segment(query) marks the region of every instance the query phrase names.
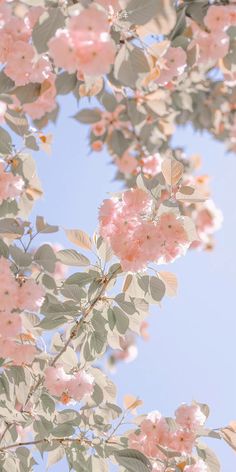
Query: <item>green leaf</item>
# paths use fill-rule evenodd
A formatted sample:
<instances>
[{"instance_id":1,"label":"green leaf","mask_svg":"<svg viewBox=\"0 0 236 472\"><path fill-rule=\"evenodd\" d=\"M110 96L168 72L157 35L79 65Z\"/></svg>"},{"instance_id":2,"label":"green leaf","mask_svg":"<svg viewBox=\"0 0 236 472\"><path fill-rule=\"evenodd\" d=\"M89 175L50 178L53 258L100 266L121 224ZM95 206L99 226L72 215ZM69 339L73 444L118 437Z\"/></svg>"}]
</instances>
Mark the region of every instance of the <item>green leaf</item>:
<instances>
[{"instance_id":1,"label":"green leaf","mask_svg":"<svg viewBox=\"0 0 236 472\"><path fill-rule=\"evenodd\" d=\"M90 343L91 349L94 349L97 354L101 354L103 351L105 346L106 340L106 335L104 331L104 333L98 332L94 331L96 332L93 332L90 339Z\"/></svg>"},{"instance_id":2,"label":"green leaf","mask_svg":"<svg viewBox=\"0 0 236 472\"><path fill-rule=\"evenodd\" d=\"M134 304L130 301L129 297L127 297L126 298L124 293L119 293L115 298L116 303L117 303L124 312L130 315L134 314L137 311ZM128 300L126 299L128 298Z\"/></svg>"},{"instance_id":3,"label":"green leaf","mask_svg":"<svg viewBox=\"0 0 236 472\"><path fill-rule=\"evenodd\" d=\"M38 264L44 269L49 272L52 273L55 271L56 257L52 248L49 244L45 244L41 246L40 246L38 250L36 252L34 256L34 261Z\"/></svg>"},{"instance_id":4,"label":"green leaf","mask_svg":"<svg viewBox=\"0 0 236 472\"><path fill-rule=\"evenodd\" d=\"M42 233L53 233L58 231L59 229L59 227L55 225L51 225L46 222L42 216L37 216L36 219L36 226L37 232Z\"/></svg>"},{"instance_id":5,"label":"green leaf","mask_svg":"<svg viewBox=\"0 0 236 472\"><path fill-rule=\"evenodd\" d=\"M62 295L67 298L70 299L72 299L78 302L79 301L86 296L86 292L79 287L78 285L68 284L69 285L64 285L64 286L61 290Z\"/></svg>"},{"instance_id":6,"label":"green leaf","mask_svg":"<svg viewBox=\"0 0 236 472\"><path fill-rule=\"evenodd\" d=\"M114 456L119 465L123 466L124 467L130 472L149 472L153 469L152 468L150 461L140 452L136 450L132 449L125 449L123 450L115 451Z\"/></svg>"},{"instance_id":7,"label":"green leaf","mask_svg":"<svg viewBox=\"0 0 236 472\"><path fill-rule=\"evenodd\" d=\"M154 17L160 13L163 7L163 1L157 0L147 0L145 1L141 0L130 0L126 8L126 14L127 12L126 20L134 24L139 25L143 25L145 24Z\"/></svg>"},{"instance_id":8,"label":"green leaf","mask_svg":"<svg viewBox=\"0 0 236 472\"><path fill-rule=\"evenodd\" d=\"M0 237L0 256L2 256L6 258L8 258L9 252L8 246L7 246L4 242Z\"/></svg>"},{"instance_id":9,"label":"green leaf","mask_svg":"<svg viewBox=\"0 0 236 472\"><path fill-rule=\"evenodd\" d=\"M74 90L75 87L77 83L77 79L76 74L69 74L68 72L64 72L60 74L59 74L56 79L56 84L57 94L60 95L64 95L69 93Z\"/></svg>"},{"instance_id":10,"label":"green leaf","mask_svg":"<svg viewBox=\"0 0 236 472\"><path fill-rule=\"evenodd\" d=\"M9 92L10 90L14 88L15 84L14 81L13 81L5 74L3 70L1 70L0 73L0 92L1 94Z\"/></svg>"},{"instance_id":11,"label":"green leaf","mask_svg":"<svg viewBox=\"0 0 236 472\"><path fill-rule=\"evenodd\" d=\"M45 19L45 15L41 15L41 16L35 26L32 33L32 37L33 43L36 48L38 53L42 53L48 50L48 42L55 34L58 29L63 27L65 23L65 18L62 13L60 8L56 7L57 8L51 8L47 10L47 16Z\"/></svg>"},{"instance_id":12,"label":"green leaf","mask_svg":"<svg viewBox=\"0 0 236 472\"><path fill-rule=\"evenodd\" d=\"M115 77L123 84L127 86L134 87L136 86L136 83L142 73L143 74L149 72L150 68L146 57L142 49L132 45L127 46L123 45L120 50L116 58L114 68L114 73Z\"/></svg>"},{"instance_id":13,"label":"green leaf","mask_svg":"<svg viewBox=\"0 0 236 472\"><path fill-rule=\"evenodd\" d=\"M124 334L127 332L129 325L129 319L127 315L120 309L117 307L113 307L113 312L115 316L116 322L116 327L117 329L120 334Z\"/></svg>"},{"instance_id":14,"label":"green leaf","mask_svg":"<svg viewBox=\"0 0 236 472\"><path fill-rule=\"evenodd\" d=\"M6 237L13 236L14 234L16 238L22 236L24 233L24 229L17 220L16 220L12 218L5 218L1 220L0 221L0 233L1 233Z\"/></svg>"},{"instance_id":15,"label":"green leaf","mask_svg":"<svg viewBox=\"0 0 236 472\"><path fill-rule=\"evenodd\" d=\"M65 423L63 424L62 424L53 429L52 434L57 437L66 437L70 436L74 434L74 428L71 424Z\"/></svg>"},{"instance_id":16,"label":"green leaf","mask_svg":"<svg viewBox=\"0 0 236 472\"><path fill-rule=\"evenodd\" d=\"M42 278L42 282L45 287L50 290L55 290L57 288L56 283L53 277L49 276L48 274L44 274Z\"/></svg>"},{"instance_id":17,"label":"green leaf","mask_svg":"<svg viewBox=\"0 0 236 472\"><path fill-rule=\"evenodd\" d=\"M72 284L73 285L75 284L81 287L83 287L90 283L94 280L94 276L93 276L86 272L82 272L84 273L77 273L73 274L69 277L66 279L65 284L68 285Z\"/></svg>"},{"instance_id":18,"label":"green leaf","mask_svg":"<svg viewBox=\"0 0 236 472\"><path fill-rule=\"evenodd\" d=\"M4 128L0 127L0 154L5 155L10 154L12 149L12 141L11 137L7 131Z\"/></svg>"},{"instance_id":19,"label":"green leaf","mask_svg":"<svg viewBox=\"0 0 236 472\"><path fill-rule=\"evenodd\" d=\"M60 250L60 251L56 253L57 260L66 265L73 266L89 266L90 262L88 258L83 255L72 249L68 249L64 250Z\"/></svg>"},{"instance_id":20,"label":"green leaf","mask_svg":"<svg viewBox=\"0 0 236 472\"><path fill-rule=\"evenodd\" d=\"M19 86L15 88L12 92L13 95L16 95L19 100L20 100L21 104L30 103L34 102L40 95L41 88L41 84L37 83L30 83L28 84L23 86Z\"/></svg>"},{"instance_id":21,"label":"green leaf","mask_svg":"<svg viewBox=\"0 0 236 472\"><path fill-rule=\"evenodd\" d=\"M74 114L73 118L82 123L86 124L90 124L95 123L101 120L101 114L100 110L94 109L84 109L80 111L75 115Z\"/></svg>"},{"instance_id":22,"label":"green leaf","mask_svg":"<svg viewBox=\"0 0 236 472\"><path fill-rule=\"evenodd\" d=\"M61 326L62 326L69 321L68 320L65 316L61 315L57 315L59 316L53 316L52 318L46 317L39 323L38 327L42 329L49 330L55 329L56 327Z\"/></svg>"},{"instance_id":23,"label":"green leaf","mask_svg":"<svg viewBox=\"0 0 236 472\"><path fill-rule=\"evenodd\" d=\"M110 307L108 310L108 321L110 330L113 331L114 328L116 324L116 318L114 312Z\"/></svg>"},{"instance_id":24,"label":"green leaf","mask_svg":"<svg viewBox=\"0 0 236 472\"><path fill-rule=\"evenodd\" d=\"M158 302L162 299L164 295L166 290L164 282L157 277L153 276L151 277L150 278L150 292L153 299L154 300Z\"/></svg>"},{"instance_id":25,"label":"green leaf","mask_svg":"<svg viewBox=\"0 0 236 472\"><path fill-rule=\"evenodd\" d=\"M31 264L32 260L32 256L28 253L26 253L19 248L15 246L10 246L9 250L10 254L17 265L19 267L27 267Z\"/></svg>"}]
</instances>

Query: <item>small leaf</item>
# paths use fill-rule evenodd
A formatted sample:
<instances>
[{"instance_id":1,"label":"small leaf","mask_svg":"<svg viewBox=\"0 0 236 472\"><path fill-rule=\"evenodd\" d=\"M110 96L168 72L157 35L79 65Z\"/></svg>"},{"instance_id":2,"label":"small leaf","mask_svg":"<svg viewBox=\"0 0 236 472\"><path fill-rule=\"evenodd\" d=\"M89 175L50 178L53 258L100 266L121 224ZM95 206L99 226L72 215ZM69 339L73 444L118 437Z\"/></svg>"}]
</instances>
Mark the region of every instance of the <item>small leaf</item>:
<instances>
[{"instance_id":1,"label":"small leaf","mask_svg":"<svg viewBox=\"0 0 236 472\"><path fill-rule=\"evenodd\" d=\"M37 250L34 256L34 261L41 266L47 271L53 273L55 269L56 257L52 248L49 244L44 244Z\"/></svg>"},{"instance_id":2,"label":"small leaf","mask_svg":"<svg viewBox=\"0 0 236 472\"><path fill-rule=\"evenodd\" d=\"M165 293L166 289L165 285L162 280L154 276L150 277L150 292L153 299L154 300L158 302L162 299Z\"/></svg>"},{"instance_id":3,"label":"small leaf","mask_svg":"<svg viewBox=\"0 0 236 472\"><path fill-rule=\"evenodd\" d=\"M61 262L63 264L71 266L86 266L90 265L90 263L89 259L75 250L71 249L67 249L65 250L61 250L56 253L57 260Z\"/></svg>"},{"instance_id":4,"label":"small leaf","mask_svg":"<svg viewBox=\"0 0 236 472\"><path fill-rule=\"evenodd\" d=\"M124 334L127 332L129 325L129 319L128 317L122 310L115 306L113 309L113 312L115 316L116 322L116 327L119 333L123 335Z\"/></svg>"},{"instance_id":5,"label":"small leaf","mask_svg":"<svg viewBox=\"0 0 236 472\"><path fill-rule=\"evenodd\" d=\"M92 248L92 243L90 237L84 231L75 229L70 229L72 230L65 230L66 235L69 241L80 247L84 249L91 250Z\"/></svg>"},{"instance_id":6,"label":"small leaf","mask_svg":"<svg viewBox=\"0 0 236 472\"><path fill-rule=\"evenodd\" d=\"M59 229L59 227L54 225L50 225L46 222L42 216L37 216L36 219L36 226L37 232L42 233L50 233L57 232Z\"/></svg>"},{"instance_id":7,"label":"small leaf","mask_svg":"<svg viewBox=\"0 0 236 472\"><path fill-rule=\"evenodd\" d=\"M73 118L82 123L87 124L92 124L97 122L101 120L101 114L100 110L94 109L84 109L80 111L75 115L74 114Z\"/></svg>"},{"instance_id":8,"label":"small leaf","mask_svg":"<svg viewBox=\"0 0 236 472\"><path fill-rule=\"evenodd\" d=\"M152 468L150 461L140 452L136 450L132 449L125 449L117 451L114 454L116 461L128 471L131 472L149 472L153 469Z\"/></svg>"},{"instance_id":9,"label":"small leaf","mask_svg":"<svg viewBox=\"0 0 236 472\"><path fill-rule=\"evenodd\" d=\"M136 397L132 395L125 395L124 398L124 405L127 410L137 410L135 409L143 404L142 400L140 400Z\"/></svg>"}]
</instances>

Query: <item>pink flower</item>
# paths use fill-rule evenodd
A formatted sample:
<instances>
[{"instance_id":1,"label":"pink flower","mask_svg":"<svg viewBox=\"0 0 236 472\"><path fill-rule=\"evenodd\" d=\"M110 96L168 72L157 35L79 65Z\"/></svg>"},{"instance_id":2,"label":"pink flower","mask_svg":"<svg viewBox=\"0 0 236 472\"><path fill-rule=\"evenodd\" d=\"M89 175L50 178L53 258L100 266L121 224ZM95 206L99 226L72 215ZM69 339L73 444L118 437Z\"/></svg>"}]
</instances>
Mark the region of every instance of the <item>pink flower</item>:
<instances>
[{"instance_id":1,"label":"pink flower","mask_svg":"<svg viewBox=\"0 0 236 472\"><path fill-rule=\"evenodd\" d=\"M185 430L177 430L172 436L169 445L170 448L178 452L191 454L194 445L195 439L195 435L193 432Z\"/></svg>"},{"instance_id":2,"label":"pink flower","mask_svg":"<svg viewBox=\"0 0 236 472\"><path fill-rule=\"evenodd\" d=\"M69 31L75 33L79 31L87 33L88 37L91 32L98 34L108 33L110 28L109 22L105 13L92 6L86 9L85 9L77 16L72 17L69 22Z\"/></svg>"},{"instance_id":3,"label":"pink flower","mask_svg":"<svg viewBox=\"0 0 236 472\"><path fill-rule=\"evenodd\" d=\"M95 136L102 136L104 135L106 131L106 127L104 122L103 121L99 121L99 122L94 124L92 127L92 131Z\"/></svg>"},{"instance_id":4,"label":"pink flower","mask_svg":"<svg viewBox=\"0 0 236 472\"><path fill-rule=\"evenodd\" d=\"M28 364L28 365L32 364L32 363L34 359L37 354L37 350L34 346L27 344L23 344L15 343L13 350L10 350L10 357L12 358L15 365L19 365Z\"/></svg>"},{"instance_id":5,"label":"pink flower","mask_svg":"<svg viewBox=\"0 0 236 472\"><path fill-rule=\"evenodd\" d=\"M129 153L128 149L122 156L121 158L116 158L115 162L120 172L124 173L125 174L132 174L136 169L138 165L137 159Z\"/></svg>"},{"instance_id":6,"label":"pink flower","mask_svg":"<svg viewBox=\"0 0 236 472\"><path fill-rule=\"evenodd\" d=\"M60 367L50 367L46 368L45 373L45 380L44 384L45 386L52 395L60 396L66 389L69 382L73 377L72 375L66 374L62 366L58 366Z\"/></svg>"},{"instance_id":7,"label":"pink flower","mask_svg":"<svg viewBox=\"0 0 236 472\"><path fill-rule=\"evenodd\" d=\"M161 69L160 75L156 81L158 84L163 85L171 81L176 77L180 75L184 70L186 66L187 57L185 51L180 47L169 47L166 53L161 59L160 65Z\"/></svg>"},{"instance_id":8,"label":"pink flower","mask_svg":"<svg viewBox=\"0 0 236 472\"><path fill-rule=\"evenodd\" d=\"M220 228L223 220L223 216L221 210L217 209L213 201L209 199L200 207L200 209L197 208L195 213L193 215L196 226L199 233L200 237L204 236L206 234L212 234Z\"/></svg>"},{"instance_id":9,"label":"pink flower","mask_svg":"<svg viewBox=\"0 0 236 472\"><path fill-rule=\"evenodd\" d=\"M22 41L17 41L14 45L14 49L8 54L7 59L7 64L5 68L5 73L14 81L17 86L24 85L30 82L30 75L32 71L33 64L32 62L35 54L33 46L29 44Z\"/></svg>"},{"instance_id":10,"label":"pink flower","mask_svg":"<svg viewBox=\"0 0 236 472\"><path fill-rule=\"evenodd\" d=\"M24 42L26 43L29 39L31 35L31 31L29 27L25 21L23 19L12 16L10 20L6 25L4 29L6 33L10 35L13 39L15 43L19 41Z\"/></svg>"},{"instance_id":11,"label":"pink flower","mask_svg":"<svg viewBox=\"0 0 236 472\"><path fill-rule=\"evenodd\" d=\"M84 10L77 16L70 19L69 24L69 32L72 38L77 58L77 65L79 70L88 75L100 75L109 72L110 66L114 61L116 52L115 43L110 39L109 32L110 27L106 14L92 6Z\"/></svg>"},{"instance_id":12,"label":"pink flower","mask_svg":"<svg viewBox=\"0 0 236 472\"><path fill-rule=\"evenodd\" d=\"M154 262L163 263L172 261L186 250L189 246L190 242L181 218L177 218L174 213L163 213L159 218L159 220L153 219L152 208L152 200L148 193L140 189L134 189L123 192L122 197L104 201L99 214L100 226L100 234L107 239L115 255L120 259L123 270L135 272L146 267L149 262Z\"/></svg>"},{"instance_id":13,"label":"pink flower","mask_svg":"<svg viewBox=\"0 0 236 472\"><path fill-rule=\"evenodd\" d=\"M208 29L214 33L219 32L225 31L229 26L233 24L233 20L232 22L233 16L231 19L230 13L234 11L234 16L236 21L236 12L234 7L229 9L229 7L227 6L223 6L211 5L208 9L206 16L204 18L204 22Z\"/></svg>"},{"instance_id":14,"label":"pink flower","mask_svg":"<svg viewBox=\"0 0 236 472\"><path fill-rule=\"evenodd\" d=\"M65 400L64 393L68 399L73 399L79 401L83 399L85 395L92 393L93 389L93 384L94 380L93 377L82 370L74 374L66 374L62 365L57 367L48 367L45 371L45 380L44 384L45 386L51 394L62 398L64 404L68 402Z\"/></svg>"},{"instance_id":15,"label":"pink flower","mask_svg":"<svg viewBox=\"0 0 236 472\"><path fill-rule=\"evenodd\" d=\"M0 312L0 336L4 338L10 337L14 337L20 333L22 328L22 323L21 318L19 314L14 314L8 312L8 311L2 312Z\"/></svg>"},{"instance_id":16,"label":"pink flower","mask_svg":"<svg viewBox=\"0 0 236 472\"><path fill-rule=\"evenodd\" d=\"M135 212L139 213L145 211L150 207L151 201L149 196L146 192L141 189L135 188L137 189L132 189L127 191L123 193L124 209L126 213L126 214L137 213Z\"/></svg>"},{"instance_id":17,"label":"pink flower","mask_svg":"<svg viewBox=\"0 0 236 472\"><path fill-rule=\"evenodd\" d=\"M33 346L28 344L20 344L11 339L2 339L0 343L0 356L4 358L8 358L12 359L15 365L32 364L33 361L37 353L37 349Z\"/></svg>"},{"instance_id":18,"label":"pink flower","mask_svg":"<svg viewBox=\"0 0 236 472\"><path fill-rule=\"evenodd\" d=\"M197 36L193 44L196 43L199 47L200 51L199 56L198 63L203 64L211 62L215 62L224 57L228 53L229 47L229 36L223 32L212 33L208 33L201 31Z\"/></svg>"},{"instance_id":19,"label":"pink flower","mask_svg":"<svg viewBox=\"0 0 236 472\"><path fill-rule=\"evenodd\" d=\"M206 417L202 412L199 406L197 405L189 405L183 404L176 410L175 414L176 418L176 422L184 428L186 428L192 431L198 430L197 429L201 426L203 426L206 420Z\"/></svg>"},{"instance_id":20,"label":"pink flower","mask_svg":"<svg viewBox=\"0 0 236 472\"><path fill-rule=\"evenodd\" d=\"M141 168L143 173L149 175L153 177L158 174L161 170L161 159L159 154L154 154L154 155L142 158L141 163Z\"/></svg>"},{"instance_id":21,"label":"pink flower","mask_svg":"<svg viewBox=\"0 0 236 472\"><path fill-rule=\"evenodd\" d=\"M45 293L43 287L38 284L34 281L34 280L30 279L24 282L20 288L19 286L18 297L18 308L22 310L31 310L37 312L42 304Z\"/></svg>"},{"instance_id":22,"label":"pink flower","mask_svg":"<svg viewBox=\"0 0 236 472\"><path fill-rule=\"evenodd\" d=\"M31 82L40 83L44 82L45 80L49 78L51 71L51 66L49 60L46 56L41 56L37 61L33 63L32 71L30 76L30 80Z\"/></svg>"},{"instance_id":23,"label":"pink flower","mask_svg":"<svg viewBox=\"0 0 236 472\"><path fill-rule=\"evenodd\" d=\"M114 63L116 51L115 44L112 40L108 39L108 35L109 34L105 33L104 40L97 39L96 33L90 33L90 38L87 37L87 32L82 33L76 33L77 51L78 69L85 74L90 76L94 76L106 74L110 71L110 66Z\"/></svg>"},{"instance_id":24,"label":"pink flower","mask_svg":"<svg viewBox=\"0 0 236 472\"><path fill-rule=\"evenodd\" d=\"M2 28L9 20L10 22L11 16L11 10L10 6L6 5L3 1L0 5L0 28Z\"/></svg>"},{"instance_id":25,"label":"pink flower","mask_svg":"<svg viewBox=\"0 0 236 472\"><path fill-rule=\"evenodd\" d=\"M63 68L70 72L75 72L77 68L77 63L76 52L73 41L68 31L64 30L58 30L55 36L48 42L50 56L52 57L56 66Z\"/></svg>"},{"instance_id":26,"label":"pink flower","mask_svg":"<svg viewBox=\"0 0 236 472\"><path fill-rule=\"evenodd\" d=\"M11 312L12 310L17 308L18 292L18 285L11 271L9 261L1 257L0 260L0 298L1 302L0 307L0 311L7 312Z\"/></svg>"},{"instance_id":27,"label":"pink flower","mask_svg":"<svg viewBox=\"0 0 236 472\"><path fill-rule=\"evenodd\" d=\"M12 51L14 46L14 42L12 36L7 33L3 30L0 30L0 61L1 63L5 63L6 62L9 55Z\"/></svg>"}]
</instances>

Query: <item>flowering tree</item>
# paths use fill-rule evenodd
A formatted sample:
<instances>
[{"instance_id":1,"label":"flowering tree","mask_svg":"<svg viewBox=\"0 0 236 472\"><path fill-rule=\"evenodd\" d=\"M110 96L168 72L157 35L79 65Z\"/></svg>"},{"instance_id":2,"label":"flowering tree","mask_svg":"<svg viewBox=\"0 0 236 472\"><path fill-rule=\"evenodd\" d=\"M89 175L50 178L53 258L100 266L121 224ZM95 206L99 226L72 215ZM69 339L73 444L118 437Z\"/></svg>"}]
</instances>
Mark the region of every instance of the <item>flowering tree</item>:
<instances>
[{"instance_id":1,"label":"flowering tree","mask_svg":"<svg viewBox=\"0 0 236 472\"><path fill-rule=\"evenodd\" d=\"M47 454L49 467L66 456L71 471L107 472L111 463L118 465L121 472L219 472L220 466L215 454L199 439L206 437L221 438L236 450L236 427L234 421L227 427L211 430L205 423L209 414L209 406L195 402L178 406L174 418L166 418L156 411L135 418L129 431L122 425L140 404L139 398L127 397L123 411L116 403L116 387L102 370L102 360L105 356L111 365L122 359L132 358L136 335L145 336L149 304L159 304L163 297L176 295L177 277L162 266L182 256L190 249L211 249L214 243L213 236L223 220L211 197L207 177L196 174L200 164L198 156L186 157L183 149L172 148L171 139L176 125L191 123L195 129L207 130L217 139L224 141L228 149L236 150L235 98L236 94L236 7L234 2L197 0L28 0L0 0L0 121L0 316L0 410L1 420L0 443L1 471L33 471L38 452ZM91 237L80 229L66 230L68 249L48 244L37 245L37 235L59 232L58 226L49 224L40 215L32 222L29 216L36 199L41 197L42 191L32 154L40 149L50 151L51 137L43 130L50 121L55 122L59 111L57 96L73 93L79 105L73 119L89 126L89 141L91 149L99 152L106 146L116 170L116 178L123 182L125 189L101 203L99 214L99 230Z\"/></svg>"}]
</instances>

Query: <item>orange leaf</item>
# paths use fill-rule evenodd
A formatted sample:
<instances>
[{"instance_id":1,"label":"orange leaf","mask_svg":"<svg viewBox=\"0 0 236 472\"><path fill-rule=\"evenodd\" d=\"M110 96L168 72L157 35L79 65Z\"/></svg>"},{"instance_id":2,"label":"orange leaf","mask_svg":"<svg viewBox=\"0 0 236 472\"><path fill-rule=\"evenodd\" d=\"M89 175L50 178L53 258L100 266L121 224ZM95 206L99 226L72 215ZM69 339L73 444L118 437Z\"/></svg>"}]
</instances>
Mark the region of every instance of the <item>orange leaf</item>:
<instances>
[{"instance_id":1,"label":"orange leaf","mask_svg":"<svg viewBox=\"0 0 236 472\"><path fill-rule=\"evenodd\" d=\"M162 272L158 272L158 275L164 283L166 287L166 295L171 296L176 296L177 291L178 287L178 281L176 275L170 272L160 271Z\"/></svg>"},{"instance_id":2,"label":"orange leaf","mask_svg":"<svg viewBox=\"0 0 236 472\"><path fill-rule=\"evenodd\" d=\"M177 184L181 178L183 174L184 168L183 164L178 161L174 159L165 159L162 164L161 168L162 172L167 184L171 186L173 186Z\"/></svg>"},{"instance_id":3,"label":"orange leaf","mask_svg":"<svg viewBox=\"0 0 236 472\"><path fill-rule=\"evenodd\" d=\"M135 409L143 404L143 402L136 397L132 395L128 395L128 394L124 396L124 405L127 410L132 410L134 411Z\"/></svg>"},{"instance_id":4,"label":"orange leaf","mask_svg":"<svg viewBox=\"0 0 236 472\"><path fill-rule=\"evenodd\" d=\"M91 250L92 246L92 243L90 237L84 231L76 229L73 229L69 230L65 229L65 232L67 237L69 241L78 246L84 249Z\"/></svg>"}]
</instances>

